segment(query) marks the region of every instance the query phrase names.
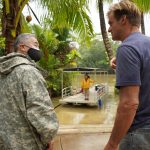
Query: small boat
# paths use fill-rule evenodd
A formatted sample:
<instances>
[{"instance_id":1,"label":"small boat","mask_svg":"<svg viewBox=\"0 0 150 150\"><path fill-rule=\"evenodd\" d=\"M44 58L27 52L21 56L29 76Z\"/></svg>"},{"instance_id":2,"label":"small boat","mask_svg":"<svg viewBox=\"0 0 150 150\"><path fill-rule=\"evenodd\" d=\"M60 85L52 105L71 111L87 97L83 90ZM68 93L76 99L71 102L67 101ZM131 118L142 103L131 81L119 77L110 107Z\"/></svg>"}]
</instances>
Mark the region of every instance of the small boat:
<instances>
[{"instance_id":1,"label":"small boat","mask_svg":"<svg viewBox=\"0 0 150 150\"><path fill-rule=\"evenodd\" d=\"M107 94L108 92L108 88L107 81L108 72L106 71L102 71L98 68L88 68L78 67L76 68L66 68L62 70L62 97L59 102L61 103L59 104L86 104L92 106L100 106L102 103L103 96ZM86 74L88 73L91 77L92 75L92 79L94 79L94 83L90 86L89 91L89 99L87 100L85 100L85 97L84 92L81 91L81 79L83 79L85 72ZM63 79L64 73L66 73L73 74L73 78L75 81L74 83L77 85L72 85L65 87L64 88L64 83ZM97 80L97 78L105 78L106 80L104 83L99 83Z\"/></svg>"}]
</instances>

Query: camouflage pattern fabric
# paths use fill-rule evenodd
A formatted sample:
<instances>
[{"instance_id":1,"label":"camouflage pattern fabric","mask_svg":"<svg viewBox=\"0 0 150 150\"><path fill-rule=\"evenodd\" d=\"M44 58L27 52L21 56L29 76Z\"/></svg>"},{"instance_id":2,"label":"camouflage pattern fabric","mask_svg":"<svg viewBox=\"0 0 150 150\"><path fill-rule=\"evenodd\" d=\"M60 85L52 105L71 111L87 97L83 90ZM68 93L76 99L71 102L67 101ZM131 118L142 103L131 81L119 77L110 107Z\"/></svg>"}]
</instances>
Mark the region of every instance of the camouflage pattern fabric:
<instances>
[{"instance_id":1,"label":"camouflage pattern fabric","mask_svg":"<svg viewBox=\"0 0 150 150\"><path fill-rule=\"evenodd\" d=\"M49 141L53 139L57 132L59 124L50 98L48 92L46 88L46 83L43 77L40 72L36 67L36 64L30 60L30 59L23 55L18 53L12 53L8 55L0 58L0 150L44 150Z\"/></svg>"}]
</instances>

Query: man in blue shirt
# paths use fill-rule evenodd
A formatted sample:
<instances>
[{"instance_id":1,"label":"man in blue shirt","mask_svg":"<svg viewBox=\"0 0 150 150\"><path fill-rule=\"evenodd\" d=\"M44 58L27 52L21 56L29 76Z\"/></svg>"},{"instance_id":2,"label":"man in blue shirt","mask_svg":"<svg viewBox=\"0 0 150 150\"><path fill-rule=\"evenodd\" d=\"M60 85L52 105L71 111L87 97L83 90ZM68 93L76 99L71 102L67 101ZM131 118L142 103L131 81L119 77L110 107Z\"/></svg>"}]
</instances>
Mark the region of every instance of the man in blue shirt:
<instances>
[{"instance_id":1,"label":"man in blue shirt","mask_svg":"<svg viewBox=\"0 0 150 150\"><path fill-rule=\"evenodd\" d=\"M150 38L141 34L139 28L140 28L141 16L139 9L137 8L135 4L127 0L126 1L122 1L111 6L108 12L108 18L110 27L108 31L111 33L113 40L120 41L122 42L117 50L116 61L114 58L113 62L116 62L112 66L114 69L116 66L116 86L119 90L119 102L115 121L113 129L109 140L104 150L150 150L150 81L149 83L150 77Z\"/></svg>"}]
</instances>

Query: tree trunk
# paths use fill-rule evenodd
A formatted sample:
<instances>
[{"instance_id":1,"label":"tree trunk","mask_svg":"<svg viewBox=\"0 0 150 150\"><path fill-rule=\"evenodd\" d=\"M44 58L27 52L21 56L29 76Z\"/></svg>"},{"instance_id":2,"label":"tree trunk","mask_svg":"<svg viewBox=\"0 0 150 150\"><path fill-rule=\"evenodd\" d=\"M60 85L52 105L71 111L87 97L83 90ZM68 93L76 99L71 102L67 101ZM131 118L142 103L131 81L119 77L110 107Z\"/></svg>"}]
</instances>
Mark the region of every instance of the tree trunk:
<instances>
[{"instance_id":1,"label":"tree trunk","mask_svg":"<svg viewBox=\"0 0 150 150\"><path fill-rule=\"evenodd\" d=\"M145 34L145 30L144 17L144 13L142 11L141 16L141 31L144 35Z\"/></svg>"},{"instance_id":2,"label":"tree trunk","mask_svg":"<svg viewBox=\"0 0 150 150\"><path fill-rule=\"evenodd\" d=\"M17 5L17 0L9 0L9 5L10 13L6 12L6 7L7 7L9 6L5 6L5 1L3 1L3 9L2 24L2 34L5 38L5 54L6 54L10 53L14 51L14 43L16 36L20 33L21 29L20 24L21 23L20 20L18 24L16 28L15 26L15 22L16 16L18 12L19 8Z\"/></svg>"},{"instance_id":3,"label":"tree trunk","mask_svg":"<svg viewBox=\"0 0 150 150\"><path fill-rule=\"evenodd\" d=\"M112 47L109 40L106 28L105 20L104 16L103 5L103 0L98 0L99 13L100 19L100 24L102 36L106 50L109 60L111 60L113 56L113 52Z\"/></svg>"}]
</instances>

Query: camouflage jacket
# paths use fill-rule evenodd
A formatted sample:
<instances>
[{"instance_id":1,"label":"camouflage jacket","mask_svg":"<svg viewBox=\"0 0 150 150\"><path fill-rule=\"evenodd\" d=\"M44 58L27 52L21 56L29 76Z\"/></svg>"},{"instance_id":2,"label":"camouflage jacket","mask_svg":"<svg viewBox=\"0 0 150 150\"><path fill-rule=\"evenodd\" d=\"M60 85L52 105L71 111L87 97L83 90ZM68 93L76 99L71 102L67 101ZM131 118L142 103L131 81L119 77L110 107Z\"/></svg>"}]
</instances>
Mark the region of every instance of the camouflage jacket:
<instances>
[{"instance_id":1,"label":"camouflage jacket","mask_svg":"<svg viewBox=\"0 0 150 150\"><path fill-rule=\"evenodd\" d=\"M46 149L47 143L56 135L58 128L58 121L50 98L47 90L45 81L43 77L39 71L36 67L36 64L29 59L25 56L21 54L17 53L13 53L0 58L0 150L42 150Z\"/></svg>"}]
</instances>

